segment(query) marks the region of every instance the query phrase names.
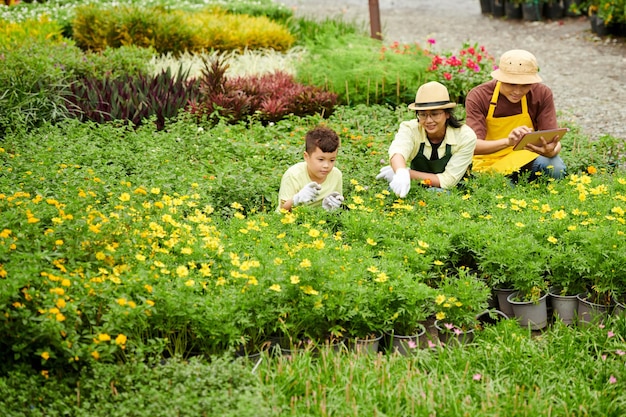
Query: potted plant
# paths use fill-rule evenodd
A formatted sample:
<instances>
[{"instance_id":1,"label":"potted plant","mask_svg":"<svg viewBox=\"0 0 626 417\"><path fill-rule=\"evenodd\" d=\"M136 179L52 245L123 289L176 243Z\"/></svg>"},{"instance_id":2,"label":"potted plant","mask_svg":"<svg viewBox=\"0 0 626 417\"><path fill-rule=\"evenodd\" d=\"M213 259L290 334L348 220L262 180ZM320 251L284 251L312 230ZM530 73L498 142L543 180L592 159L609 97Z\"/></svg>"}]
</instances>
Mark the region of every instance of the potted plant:
<instances>
[{"instance_id":1,"label":"potted plant","mask_svg":"<svg viewBox=\"0 0 626 417\"><path fill-rule=\"evenodd\" d=\"M523 243L518 249L520 249L519 261L514 263L509 272L509 279L515 291L508 296L507 300L512 306L513 314L522 326L528 326L533 330L538 330L547 326L547 300L549 287L547 277L549 253L549 248L530 235L518 240Z\"/></svg>"},{"instance_id":2,"label":"potted plant","mask_svg":"<svg viewBox=\"0 0 626 417\"><path fill-rule=\"evenodd\" d=\"M615 227L615 224L608 222L603 223L588 227L585 231L584 257L589 263L589 270L586 280L586 290L578 295L579 303L577 312L579 321L586 322L599 320L613 309L614 296L620 293L620 280L618 276L626 269L626 260L623 255L623 237Z\"/></svg>"},{"instance_id":3,"label":"potted plant","mask_svg":"<svg viewBox=\"0 0 626 417\"><path fill-rule=\"evenodd\" d=\"M578 295L586 291L587 278L592 268L589 262L589 258L585 255L587 243L580 241L577 231L570 231L558 245L554 247L549 259L549 297L553 310L553 314L566 324L572 324L577 313L578 305Z\"/></svg>"},{"instance_id":4,"label":"potted plant","mask_svg":"<svg viewBox=\"0 0 626 417\"><path fill-rule=\"evenodd\" d=\"M473 333L479 326L478 315L487 309L491 291L484 281L463 266L443 276L436 289L435 304L435 326L439 333L440 340L445 343L454 340L461 342L470 342L473 338Z\"/></svg>"},{"instance_id":5,"label":"potted plant","mask_svg":"<svg viewBox=\"0 0 626 417\"><path fill-rule=\"evenodd\" d=\"M424 335L426 330L423 324L429 316L433 314L434 289L425 283L416 281L415 277L406 275L390 281L389 290L386 294L385 307L385 324L387 329L385 333L390 337L389 346L396 352L403 354L420 345L420 337Z\"/></svg>"}]
</instances>

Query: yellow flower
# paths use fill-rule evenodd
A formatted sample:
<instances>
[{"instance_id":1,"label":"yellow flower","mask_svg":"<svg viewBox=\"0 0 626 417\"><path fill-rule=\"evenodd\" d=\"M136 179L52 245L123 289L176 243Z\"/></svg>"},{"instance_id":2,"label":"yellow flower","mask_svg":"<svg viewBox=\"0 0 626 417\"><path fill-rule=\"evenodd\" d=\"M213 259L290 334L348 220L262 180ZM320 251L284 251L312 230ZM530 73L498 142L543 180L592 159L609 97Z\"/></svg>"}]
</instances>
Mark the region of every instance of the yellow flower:
<instances>
[{"instance_id":1,"label":"yellow flower","mask_svg":"<svg viewBox=\"0 0 626 417\"><path fill-rule=\"evenodd\" d=\"M305 258L305 259L302 260L299 265L302 268L310 268L312 265L310 260Z\"/></svg>"},{"instance_id":2,"label":"yellow flower","mask_svg":"<svg viewBox=\"0 0 626 417\"><path fill-rule=\"evenodd\" d=\"M192 279L191 279L185 282L185 284L186 286L191 287L195 285L195 281Z\"/></svg>"},{"instance_id":3,"label":"yellow flower","mask_svg":"<svg viewBox=\"0 0 626 417\"><path fill-rule=\"evenodd\" d=\"M441 320L445 319L446 315L445 312L440 312L436 313L436 318L437 320Z\"/></svg>"},{"instance_id":4,"label":"yellow flower","mask_svg":"<svg viewBox=\"0 0 626 417\"><path fill-rule=\"evenodd\" d=\"M130 201L131 197L130 194L125 192L126 193L122 193L119 197L119 200L125 202Z\"/></svg>"},{"instance_id":5,"label":"yellow flower","mask_svg":"<svg viewBox=\"0 0 626 417\"><path fill-rule=\"evenodd\" d=\"M292 284L296 284L300 283L300 279L299 276L293 275L290 277L290 281Z\"/></svg>"},{"instance_id":6,"label":"yellow flower","mask_svg":"<svg viewBox=\"0 0 626 417\"><path fill-rule=\"evenodd\" d=\"M443 262L439 260L436 260L432 263L437 266L441 266L445 264Z\"/></svg>"},{"instance_id":7,"label":"yellow flower","mask_svg":"<svg viewBox=\"0 0 626 417\"><path fill-rule=\"evenodd\" d=\"M270 286L269 289L273 291L280 292L281 292L281 286L278 284L274 284Z\"/></svg>"},{"instance_id":8,"label":"yellow flower","mask_svg":"<svg viewBox=\"0 0 626 417\"><path fill-rule=\"evenodd\" d=\"M182 277L186 277L189 275L189 271L187 267L188 266L182 265L180 266L178 266L176 270L177 275L182 278Z\"/></svg>"},{"instance_id":9,"label":"yellow flower","mask_svg":"<svg viewBox=\"0 0 626 417\"><path fill-rule=\"evenodd\" d=\"M366 242L370 245L372 246L376 246L377 244L378 243L374 240L370 238L367 238Z\"/></svg>"},{"instance_id":10,"label":"yellow flower","mask_svg":"<svg viewBox=\"0 0 626 417\"><path fill-rule=\"evenodd\" d=\"M428 248L429 246L429 244L423 241L419 240L418 243L419 246L423 248Z\"/></svg>"},{"instance_id":11,"label":"yellow flower","mask_svg":"<svg viewBox=\"0 0 626 417\"><path fill-rule=\"evenodd\" d=\"M146 260L146 257L144 255L140 254L136 254L135 257L138 261L142 262Z\"/></svg>"},{"instance_id":12,"label":"yellow flower","mask_svg":"<svg viewBox=\"0 0 626 417\"><path fill-rule=\"evenodd\" d=\"M98 340L103 342L112 340L111 339L111 338L108 334L104 333L106 334L99 334L98 336Z\"/></svg>"},{"instance_id":13,"label":"yellow flower","mask_svg":"<svg viewBox=\"0 0 626 417\"><path fill-rule=\"evenodd\" d=\"M116 338L115 341L117 345L125 345L127 341L127 337L123 334L119 334Z\"/></svg>"},{"instance_id":14,"label":"yellow flower","mask_svg":"<svg viewBox=\"0 0 626 417\"><path fill-rule=\"evenodd\" d=\"M520 228L526 227L525 226L525 224L520 222L516 222L515 225L516 226Z\"/></svg>"},{"instance_id":15,"label":"yellow flower","mask_svg":"<svg viewBox=\"0 0 626 417\"><path fill-rule=\"evenodd\" d=\"M461 215L462 217L467 219L471 218L471 215L467 212L462 212Z\"/></svg>"},{"instance_id":16,"label":"yellow flower","mask_svg":"<svg viewBox=\"0 0 626 417\"><path fill-rule=\"evenodd\" d=\"M50 356L49 352L45 351L41 353L41 357L45 360L47 360L51 357Z\"/></svg>"},{"instance_id":17,"label":"yellow flower","mask_svg":"<svg viewBox=\"0 0 626 417\"><path fill-rule=\"evenodd\" d=\"M558 241L558 239L553 236L551 236L547 238L548 242L553 243L551 244L556 244Z\"/></svg>"},{"instance_id":18,"label":"yellow flower","mask_svg":"<svg viewBox=\"0 0 626 417\"><path fill-rule=\"evenodd\" d=\"M315 229L310 229L308 233L308 235L314 238L318 237L320 234L319 230Z\"/></svg>"},{"instance_id":19,"label":"yellow flower","mask_svg":"<svg viewBox=\"0 0 626 417\"><path fill-rule=\"evenodd\" d=\"M446 297L443 295L441 294L437 296L435 300L436 304L440 305L441 304L446 300Z\"/></svg>"},{"instance_id":20,"label":"yellow flower","mask_svg":"<svg viewBox=\"0 0 626 417\"><path fill-rule=\"evenodd\" d=\"M92 350L91 355L95 360L97 360L101 357L100 356L99 352L95 351L93 351Z\"/></svg>"},{"instance_id":21,"label":"yellow flower","mask_svg":"<svg viewBox=\"0 0 626 417\"><path fill-rule=\"evenodd\" d=\"M380 274L379 273L375 279L376 282L384 283L385 282L388 280L388 277L386 273L382 272Z\"/></svg>"},{"instance_id":22,"label":"yellow flower","mask_svg":"<svg viewBox=\"0 0 626 417\"><path fill-rule=\"evenodd\" d=\"M301 287L300 287L303 292L308 295L316 295L320 294L315 290L309 285Z\"/></svg>"},{"instance_id":23,"label":"yellow flower","mask_svg":"<svg viewBox=\"0 0 626 417\"><path fill-rule=\"evenodd\" d=\"M379 271L377 267L377 266L372 265L374 266L367 267L367 271L373 273L378 273Z\"/></svg>"}]
</instances>

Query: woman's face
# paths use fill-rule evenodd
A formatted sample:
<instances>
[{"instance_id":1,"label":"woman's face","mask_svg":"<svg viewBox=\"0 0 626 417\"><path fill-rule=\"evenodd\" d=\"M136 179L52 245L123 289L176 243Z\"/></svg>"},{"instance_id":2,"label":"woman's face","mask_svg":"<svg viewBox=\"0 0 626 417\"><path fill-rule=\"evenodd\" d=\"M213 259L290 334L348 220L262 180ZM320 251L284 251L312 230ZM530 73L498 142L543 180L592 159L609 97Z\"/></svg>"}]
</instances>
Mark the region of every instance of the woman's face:
<instances>
[{"instance_id":1,"label":"woman's face","mask_svg":"<svg viewBox=\"0 0 626 417\"><path fill-rule=\"evenodd\" d=\"M446 122L449 116L449 114L443 110L432 110L428 111L418 111L417 115L419 122L424 128L426 131L428 138L436 140L443 139L446 129Z\"/></svg>"},{"instance_id":2,"label":"woman's face","mask_svg":"<svg viewBox=\"0 0 626 417\"><path fill-rule=\"evenodd\" d=\"M512 103L518 103L529 91L532 85L533 84L512 84L501 82L500 92Z\"/></svg>"}]
</instances>

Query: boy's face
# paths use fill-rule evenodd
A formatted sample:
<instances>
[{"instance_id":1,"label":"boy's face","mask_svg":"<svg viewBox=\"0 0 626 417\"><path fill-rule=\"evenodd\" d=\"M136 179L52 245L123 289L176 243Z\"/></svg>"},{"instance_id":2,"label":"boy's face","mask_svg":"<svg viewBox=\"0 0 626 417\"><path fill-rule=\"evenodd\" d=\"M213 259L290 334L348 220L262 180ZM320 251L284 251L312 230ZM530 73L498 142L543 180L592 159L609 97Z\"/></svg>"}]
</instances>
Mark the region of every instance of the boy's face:
<instances>
[{"instance_id":1,"label":"boy's face","mask_svg":"<svg viewBox=\"0 0 626 417\"><path fill-rule=\"evenodd\" d=\"M313 181L320 183L324 181L335 165L338 151L327 153L323 152L320 148L316 147L312 153L304 152L304 157L307 167L309 175Z\"/></svg>"}]
</instances>

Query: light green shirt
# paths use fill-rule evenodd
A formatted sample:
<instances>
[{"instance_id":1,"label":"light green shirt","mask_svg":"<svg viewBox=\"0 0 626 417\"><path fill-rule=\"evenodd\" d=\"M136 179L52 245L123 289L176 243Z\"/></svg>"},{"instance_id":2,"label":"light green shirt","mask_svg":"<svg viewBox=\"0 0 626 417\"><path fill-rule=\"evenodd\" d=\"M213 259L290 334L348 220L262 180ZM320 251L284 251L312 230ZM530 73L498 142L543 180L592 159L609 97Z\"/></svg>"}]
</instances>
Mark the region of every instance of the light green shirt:
<instances>
[{"instance_id":1,"label":"light green shirt","mask_svg":"<svg viewBox=\"0 0 626 417\"><path fill-rule=\"evenodd\" d=\"M290 167L283 175L278 196L278 205L276 211L280 211L280 205L281 201L285 201L291 199L308 184L313 181L309 176L306 162L300 162ZM323 199L333 192L338 192L343 195L342 178L342 172L334 166L332 170L328 175L324 183L320 184L322 187L316 200L310 203L311 206L321 206Z\"/></svg>"},{"instance_id":2,"label":"light green shirt","mask_svg":"<svg viewBox=\"0 0 626 417\"><path fill-rule=\"evenodd\" d=\"M477 138L473 130L468 125L464 125L458 128L447 127L445 137L438 150L438 154L440 158L444 156L447 144L451 145L452 156L446 166L444 172L436 174L439 178L441 188L450 189L454 187L463 177L472 160ZM426 132L416 119L402 122L397 133L389 148L389 155L390 159L394 154L399 154L403 156L406 162L408 167L417 154L421 143L425 143L424 156L429 158L432 152L432 147L426 136Z\"/></svg>"}]
</instances>

